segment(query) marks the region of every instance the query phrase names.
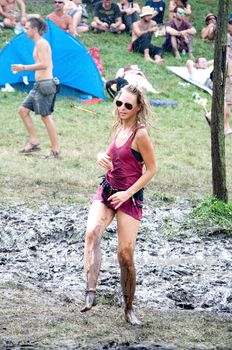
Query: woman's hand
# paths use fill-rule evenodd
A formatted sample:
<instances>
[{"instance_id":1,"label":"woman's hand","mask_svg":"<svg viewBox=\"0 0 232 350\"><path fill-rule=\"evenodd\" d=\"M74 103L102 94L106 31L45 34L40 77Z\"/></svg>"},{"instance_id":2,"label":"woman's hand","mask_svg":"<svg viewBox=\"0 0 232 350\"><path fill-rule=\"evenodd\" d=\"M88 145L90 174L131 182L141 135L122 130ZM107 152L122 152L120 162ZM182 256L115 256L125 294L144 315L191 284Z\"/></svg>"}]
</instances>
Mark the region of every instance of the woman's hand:
<instances>
[{"instance_id":1,"label":"woman's hand","mask_svg":"<svg viewBox=\"0 0 232 350\"><path fill-rule=\"evenodd\" d=\"M108 198L108 200L114 207L114 209L118 209L121 205L131 197L128 191L120 191L112 195Z\"/></svg>"},{"instance_id":2,"label":"woman's hand","mask_svg":"<svg viewBox=\"0 0 232 350\"><path fill-rule=\"evenodd\" d=\"M113 167L112 162L110 156L106 153L99 153L97 156L97 162L98 166L107 170L113 170Z\"/></svg>"}]
</instances>

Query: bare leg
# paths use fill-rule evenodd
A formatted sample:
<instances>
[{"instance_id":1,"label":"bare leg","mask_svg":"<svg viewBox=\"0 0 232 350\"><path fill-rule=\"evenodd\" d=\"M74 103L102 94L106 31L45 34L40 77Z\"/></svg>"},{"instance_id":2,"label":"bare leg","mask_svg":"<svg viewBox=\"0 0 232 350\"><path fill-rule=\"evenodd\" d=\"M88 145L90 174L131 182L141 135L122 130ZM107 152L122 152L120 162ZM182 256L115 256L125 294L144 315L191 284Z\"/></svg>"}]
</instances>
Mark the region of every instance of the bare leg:
<instances>
[{"instance_id":1,"label":"bare leg","mask_svg":"<svg viewBox=\"0 0 232 350\"><path fill-rule=\"evenodd\" d=\"M51 150L56 153L57 151L58 153L58 140L56 128L54 121L51 116L45 116L41 117L46 127L51 144Z\"/></svg>"},{"instance_id":2,"label":"bare leg","mask_svg":"<svg viewBox=\"0 0 232 350\"><path fill-rule=\"evenodd\" d=\"M31 144L38 144L38 140L36 132L35 127L32 120L30 116L30 110L26 108L21 106L18 111L20 116L21 117L24 124L26 128L29 135L29 140Z\"/></svg>"},{"instance_id":3,"label":"bare leg","mask_svg":"<svg viewBox=\"0 0 232 350\"><path fill-rule=\"evenodd\" d=\"M73 21L74 31L76 31L76 29L80 24L82 15L82 11L80 11L76 13L75 14L73 17Z\"/></svg>"},{"instance_id":4,"label":"bare leg","mask_svg":"<svg viewBox=\"0 0 232 350\"><path fill-rule=\"evenodd\" d=\"M163 64L164 63L164 59L159 55L155 55L154 60L155 63L158 64Z\"/></svg>"},{"instance_id":5,"label":"bare leg","mask_svg":"<svg viewBox=\"0 0 232 350\"><path fill-rule=\"evenodd\" d=\"M229 121L230 113L232 105L225 103L224 112L224 133L226 134L230 134L232 133L232 129L230 128Z\"/></svg>"},{"instance_id":6,"label":"bare leg","mask_svg":"<svg viewBox=\"0 0 232 350\"><path fill-rule=\"evenodd\" d=\"M107 226L110 224L113 219L114 215L114 211L108 208L102 203L97 200L92 203L90 208L85 239L84 258L84 267L86 278L86 289L87 291L85 305L81 310L81 312L85 312L89 310L94 306L96 286L101 264L101 255L100 242L102 234Z\"/></svg>"},{"instance_id":7,"label":"bare leg","mask_svg":"<svg viewBox=\"0 0 232 350\"><path fill-rule=\"evenodd\" d=\"M181 59L181 57L178 50L177 40L175 36L171 36L171 41L173 52L174 54L177 59Z\"/></svg>"},{"instance_id":8,"label":"bare leg","mask_svg":"<svg viewBox=\"0 0 232 350\"><path fill-rule=\"evenodd\" d=\"M194 57L192 52L193 50L193 35L188 35L188 39L185 41L187 41L188 51L188 55L191 60L194 60Z\"/></svg>"},{"instance_id":9,"label":"bare leg","mask_svg":"<svg viewBox=\"0 0 232 350\"><path fill-rule=\"evenodd\" d=\"M150 58L149 49L148 48L144 50L144 57L146 61L153 61L151 57Z\"/></svg>"},{"instance_id":10,"label":"bare leg","mask_svg":"<svg viewBox=\"0 0 232 350\"><path fill-rule=\"evenodd\" d=\"M133 303L136 285L136 275L134 261L134 253L137 234L140 222L139 221L124 213L119 210L117 214L118 232L119 237L118 246L118 258L120 266L121 272L121 285L124 299L125 303L125 317L126 321L133 325L141 325L141 323L136 317L133 310Z\"/></svg>"}]
</instances>

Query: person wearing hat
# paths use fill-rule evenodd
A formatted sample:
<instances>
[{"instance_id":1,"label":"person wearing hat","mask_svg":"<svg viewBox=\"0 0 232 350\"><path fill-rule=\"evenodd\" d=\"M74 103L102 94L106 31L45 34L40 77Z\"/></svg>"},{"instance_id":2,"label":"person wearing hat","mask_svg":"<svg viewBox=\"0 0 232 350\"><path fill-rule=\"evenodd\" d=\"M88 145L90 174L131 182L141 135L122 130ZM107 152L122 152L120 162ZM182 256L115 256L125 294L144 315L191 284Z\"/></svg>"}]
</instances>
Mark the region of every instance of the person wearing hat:
<instances>
[{"instance_id":1,"label":"person wearing hat","mask_svg":"<svg viewBox=\"0 0 232 350\"><path fill-rule=\"evenodd\" d=\"M166 6L166 5L164 1L162 0L147 0L145 4L145 6L149 6L153 8L154 9L153 20L155 20L158 25L164 24L163 23L164 14Z\"/></svg>"},{"instance_id":2,"label":"person wearing hat","mask_svg":"<svg viewBox=\"0 0 232 350\"><path fill-rule=\"evenodd\" d=\"M152 20L154 12L153 8L149 6L143 6L140 16L140 20L134 23L132 27L132 39L131 46L133 52L138 52L143 54L146 61L150 61L154 62L158 64L164 62L163 58L163 49L159 47L155 46L151 43L152 35L156 32L158 28L156 22Z\"/></svg>"},{"instance_id":3,"label":"person wearing hat","mask_svg":"<svg viewBox=\"0 0 232 350\"><path fill-rule=\"evenodd\" d=\"M206 16L205 21L206 27L203 28L201 32L201 37L203 40L207 40L212 41L214 40L215 36L217 21L217 16L211 13L210 13Z\"/></svg>"},{"instance_id":4,"label":"person wearing hat","mask_svg":"<svg viewBox=\"0 0 232 350\"><path fill-rule=\"evenodd\" d=\"M73 35L75 34L72 17L64 12L64 10L65 0L54 0L55 10L55 11L51 13L46 17L54 23L61 29L68 32Z\"/></svg>"}]
</instances>

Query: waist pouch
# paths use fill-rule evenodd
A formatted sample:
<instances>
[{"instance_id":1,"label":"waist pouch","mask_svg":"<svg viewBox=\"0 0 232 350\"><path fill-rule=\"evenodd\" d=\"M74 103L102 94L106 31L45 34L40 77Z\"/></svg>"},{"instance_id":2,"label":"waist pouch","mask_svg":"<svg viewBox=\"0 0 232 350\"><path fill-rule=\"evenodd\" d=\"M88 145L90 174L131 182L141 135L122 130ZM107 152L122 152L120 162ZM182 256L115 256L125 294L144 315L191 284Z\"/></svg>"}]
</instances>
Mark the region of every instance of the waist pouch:
<instances>
[{"instance_id":1,"label":"waist pouch","mask_svg":"<svg viewBox=\"0 0 232 350\"><path fill-rule=\"evenodd\" d=\"M35 84L35 88L38 89L41 94L45 96L53 94L55 94L57 91L56 85L54 79L48 79L50 80L45 80L37 81Z\"/></svg>"},{"instance_id":2,"label":"waist pouch","mask_svg":"<svg viewBox=\"0 0 232 350\"><path fill-rule=\"evenodd\" d=\"M105 176L104 176L101 183L100 184L102 187L102 194L101 194L105 204L106 204L107 207L110 207L110 203L108 200L109 197L114 194L121 191L126 191L123 189L116 189L111 186L106 179ZM131 197L133 204L139 208L142 208L143 206L143 195L144 189L142 188Z\"/></svg>"}]
</instances>

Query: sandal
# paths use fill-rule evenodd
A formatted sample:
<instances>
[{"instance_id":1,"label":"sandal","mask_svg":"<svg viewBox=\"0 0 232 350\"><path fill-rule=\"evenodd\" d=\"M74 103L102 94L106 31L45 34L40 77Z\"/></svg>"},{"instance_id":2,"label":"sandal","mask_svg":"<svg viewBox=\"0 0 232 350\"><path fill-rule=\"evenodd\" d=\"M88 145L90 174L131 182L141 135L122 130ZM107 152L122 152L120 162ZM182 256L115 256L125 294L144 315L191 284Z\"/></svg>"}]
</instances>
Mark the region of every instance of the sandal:
<instances>
[{"instance_id":1,"label":"sandal","mask_svg":"<svg viewBox=\"0 0 232 350\"><path fill-rule=\"evenodd\" d=\"M24 148L19 151L19 153L23 153L25 154L34 152L42 150L41 149L39 145L40 144L34 144L30 142L30 143L27 144Z\"/></svg>"},{"instance_id":2,"label":"sandal","mask_svg":"<svg viewBox=\"0 0 232 350\"><path fill-rule=\"evenodd\" d=\"M58 159L60 155L59 152L51 150L49 154L43 157L43 159Z\"/></svg>"}]
</instances>

